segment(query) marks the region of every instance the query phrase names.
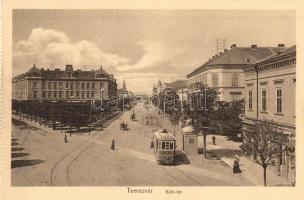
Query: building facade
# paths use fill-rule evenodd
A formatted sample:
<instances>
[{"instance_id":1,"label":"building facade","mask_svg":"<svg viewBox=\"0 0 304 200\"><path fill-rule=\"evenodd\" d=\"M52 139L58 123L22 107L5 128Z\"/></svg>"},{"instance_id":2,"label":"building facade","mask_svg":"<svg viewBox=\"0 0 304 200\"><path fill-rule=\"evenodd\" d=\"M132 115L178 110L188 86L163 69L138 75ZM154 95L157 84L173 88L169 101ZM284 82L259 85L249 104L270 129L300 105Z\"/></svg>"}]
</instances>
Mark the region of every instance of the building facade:
<instances>
[{"instance_id":1,"label":"building facade","mask_svg":"<svg viewBox=\"0 0 304 200\"><path fill-rule=\"evenodd\" d=\"M287 49L267 58L257 62L253 66L245 71L246 94L244 128L252 123L252 121L257 119L266 120L273 120L278 123L281 130L287 135L295 135L295 125L296 117L295 113L296 73L296 46L293 46Z\"/></svg>"},{"instance_id":2,"label":"building facade","mask_svg":"<svg viewBox=\"0 0 304 200\"><path fill-rule=\"evenodd\" d=\"M65 70L56 69L54 70L38 68L34 65L30 70L13 78L12 83L12 93L13 100L89 100L97 96L107 99L109 96L117 94L117 86L116 81L113 75L106 72L101 66L99 70L84 71L80 70L73 71L73 65L66 65Z\"/></svg>"},{"instance_id":3,"label":"building facade","mask_svg":"<svg viewBox=\"0 0 304 200\"><path fill-rule=\"evenodd\" d=\"M225 49L224 52L221 52L211 58L205 63L194 71L187 75L187 86L190 91L198 90L202 86L207 87L211 87L216 89L218 93L218 97L220 101L224 101L231 102L229 101L239 100L244 98L245 84L245 79L244 70L257 61L272 55L278 52L279 50L284 49L284 45L279 43L278 47L257 47L257 45L253 45L250 47L238 47L234 44L232 45L230 50Z\"/></svg>"},{"instance_id":4,"label":"building facade","mask_svg":"<svg viewBox=\"0 0 304 200\"><path fill-rule=\"evenodd\" d=\"M125 98L123 99L125 99L129 97L129 93L126 87L125 80L123 80L123 84L122 88L117 90L117 94L119 99Z\"/></svg>"}]
</instances>

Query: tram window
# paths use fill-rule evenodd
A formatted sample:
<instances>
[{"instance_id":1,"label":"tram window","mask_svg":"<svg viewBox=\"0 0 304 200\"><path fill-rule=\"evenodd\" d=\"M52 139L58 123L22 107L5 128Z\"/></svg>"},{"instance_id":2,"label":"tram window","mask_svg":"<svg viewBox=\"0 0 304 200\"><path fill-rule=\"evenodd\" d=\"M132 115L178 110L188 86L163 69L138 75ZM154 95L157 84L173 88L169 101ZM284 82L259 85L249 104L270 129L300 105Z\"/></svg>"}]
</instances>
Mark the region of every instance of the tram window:
<instances>
[{"instance_id":1,"label":"tram window","mask_svg":"<svg viewBox=\"0 0 304 200\"><path fill-rule=\"evenodd\" d=\"M158 149L161 149L162 145L162 142L160 140L158 144Z\"/></svg>"},{"instance_id":2,"label":"tram window","mask_svg":"<svg viewBox=\"0 0 304 200\"><path fill-rule=\"evenodd\" d=\"M165 146L167 150L170 149L170 142L167 142L166 141Z\"/></svg>"},{"instance_id":3,"label":"tram window","mask_svg":"<svg viewBox=\"0 0 304 200\"><path fill-rule=\"evenodd\" d=\"M173 144L174 146L173 142L170 142L170 149L173 150L174 148L174 147Z\"/></svg>"},{"instance_id":4,"label":"tram window","mask_svg":"<svg viewBox=\"0 0 304 200\"><path fill-rule=\"evenodd\" d=\"M167 143L163 142L162 143L162 149L165 149L165 144Z\"/></svg>"}]
</instances>

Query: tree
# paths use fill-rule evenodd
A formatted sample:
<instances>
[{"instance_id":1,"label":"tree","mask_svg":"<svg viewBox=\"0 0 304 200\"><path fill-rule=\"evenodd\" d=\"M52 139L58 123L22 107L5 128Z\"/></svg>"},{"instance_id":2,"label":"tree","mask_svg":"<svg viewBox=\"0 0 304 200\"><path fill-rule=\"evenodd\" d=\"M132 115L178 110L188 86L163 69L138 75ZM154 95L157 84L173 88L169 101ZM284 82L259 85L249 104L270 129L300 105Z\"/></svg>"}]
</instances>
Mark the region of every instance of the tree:
<instances>
[{"instance_id":1,"label":"tree","mask_svg":"<svg viewBox=\"0 0 304 200\"><path fill-rule=\"evenodd\" d=\"M214 125L221 127L221 132L227 134L228 137L235 138L236 134L241 133L242 125L242 116L244 113L244 101L243 99L241 100L235 101L227 103L225 102L220 102L217 110L213 112L211 116L210 115L211 120L216 124Z\"/></svg>"},{"instance_id":2,"label":"tree","mask_svg":"<svg viewBox=\"0 0 304 200\"><path fill-rule=\"evenodd\" d=\"M243 143L241 146L242 150L249 155L253 155L254 161L263 167L264 186L268 185L267 184L266 174L267 168L270 164L272 159L281 154L279 146L285 142L285 138L283 133L278 127L277 123L273 121L261 120L256 120L248 129L244 131L243 138Z\"/></svg>"}]
</instances>

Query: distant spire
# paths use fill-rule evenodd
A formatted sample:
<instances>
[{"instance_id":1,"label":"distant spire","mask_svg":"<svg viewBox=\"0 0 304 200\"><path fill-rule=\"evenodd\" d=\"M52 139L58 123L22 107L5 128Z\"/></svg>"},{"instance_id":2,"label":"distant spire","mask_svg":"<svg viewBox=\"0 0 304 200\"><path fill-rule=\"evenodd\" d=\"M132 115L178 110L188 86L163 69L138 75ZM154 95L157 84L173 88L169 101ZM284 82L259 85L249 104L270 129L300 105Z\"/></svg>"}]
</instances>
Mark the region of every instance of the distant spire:
<instances>
[{"instance_id":1,"label":"distant spire","mask_svg":"<svg viewBox=\"0 0 304 200\"><path fill-rule=\"evenodd\" d=\"M126 90L126 87L125 80L123 80L123 85L122 89Z\"/></svg>"}]
</instances>

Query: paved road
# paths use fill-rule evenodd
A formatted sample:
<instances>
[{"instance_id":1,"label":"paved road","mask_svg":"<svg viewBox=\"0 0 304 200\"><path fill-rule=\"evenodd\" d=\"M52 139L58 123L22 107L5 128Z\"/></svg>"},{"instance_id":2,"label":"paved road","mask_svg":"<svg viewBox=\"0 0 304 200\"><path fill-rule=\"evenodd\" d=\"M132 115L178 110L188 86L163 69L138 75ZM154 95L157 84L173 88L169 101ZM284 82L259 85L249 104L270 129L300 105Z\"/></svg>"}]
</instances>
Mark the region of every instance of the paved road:
<instances>
[{"instance_id":1,"label":"paved road","mask_svg":"<svg viewBox=\"0 0 304 200\"><path fill-rule=\"evenodd\" d=\"M125 186L129 185L134 186L142 185L157 186L201 186L252 185L252 183L241 176L232 174L230 167L221 164L220 161L204 159L201 155L189 156L190 164L184 164L176 166L161 166L156 163L153 151L150 148L150 142L154 131L161 128L161 118L156 112L142 109L138 107L134 109L136 114L137 120L132 122L129 118L132 111L126 111L116 118L106 127L104 131L97 131L89 134L79 134L68 137L69 143L64 145L63 136L60 132L49 129L45 129L41 127L37 130L31 129L29 134L15 127L13 133L13 137L20 141L27 136L27 141L22 148L30 154L23 158L31 160L41 160L44 162L33 165L21 167L16 167L12 169L12 181L13 185L46 185L59 186L63 185L82 186ZM119 129L119 124L123 121L128 124L129 130L123 131ZM110 148L113 138L116 142L116 150L111 150Z\"/></svg>"}]
</instances>

